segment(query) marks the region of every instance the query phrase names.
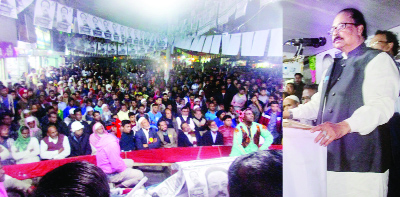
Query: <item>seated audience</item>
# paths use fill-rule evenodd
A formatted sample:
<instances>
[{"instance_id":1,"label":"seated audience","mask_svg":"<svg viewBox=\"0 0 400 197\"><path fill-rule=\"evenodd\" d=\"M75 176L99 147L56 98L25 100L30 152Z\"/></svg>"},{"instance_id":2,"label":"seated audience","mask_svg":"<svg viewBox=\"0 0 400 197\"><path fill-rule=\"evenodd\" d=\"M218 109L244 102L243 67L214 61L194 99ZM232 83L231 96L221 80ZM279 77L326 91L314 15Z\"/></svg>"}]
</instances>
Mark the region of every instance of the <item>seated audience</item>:
<instances>
[{"instance_id":1,"label":"seated audience","mask_svg":"<svg viewBox=\"0 0 400 197\"><path fill-rule=\"evenodd\" d=\"M110 121L112 114L110 110L109 111L109 106L107 104L103 104L101 108L103 113L101 115L101 119L103 122L107 122Z\"/></svg>"},{"instance_id":2,"label":"seated audience","mask_svg":"<svg viewBox=\"0 0 400 197\"><path fill-rule=\"evenodd\" d=\"M71 123L75 121L75 115L74 113L75 109L78 109L76 108L70 108L68 115L69 114L68 116L63 119L65 120L63 120L66 125L70 125Z\"/></svg>"},{"instance_id":3,"label":"seated audience","mask_svg":"<svg viewBox=\"0 0 400 197\"><path fill-rule=\"evenodd\" d=\"M40 155L41 159L51 160L52 159L63 159L69 156L71 151L69 142L68 137L58 132L56 126L52 125L50 127L49 125L47 132L47 136L42 139L40 143Z\"/></svg>"},{"instance_id":4,"label":"seated audience","mask_svg":"<svg viewBox=\"0 0 400 197\"><path fill-rule=\"evenodd\" d=\"M159 120L162 116L161 112L159 112L159 105L155 103L151 105L151 111L147 113L149 117L150 126L156 129L157 131L158 129L157 124Z\"/></svg>"},{"instance_id":5,"label":"seated audience","mask_svg":"<svg viewBox=\"0 0 400 197\"><path fill-rule=\"evenodd\" d=\"M48 118L49 124L43 126L42 135L44 138L47 133L48 129L48 127L52 126L56 126L58 132L63 135L68 136L70 135L70 131L68 130L68 126L66 125L64 121L58 120L56 112L51 112Z\"/></svg>"},{"instance_id":6,"label":"seated audience","mask_svg":"<svg viewBox=\"0 0 400 197\"><path fill-rule=\"evenodd\" d=\"M216 115L217 115L215 119L214 120L218 127L222 126L224 124L222 118L223 120L223 118L226 114L226 112L222 110L221 110L219 111L218 111Z\"/></svg>"},{"instance_id":7,"label":"seated audience","mask_svg":"<svg viewBox=\"0 0 400 197\"><path fill-rule=\"evenodd\" d=\"M202 137L202 144L203 146L220 145L224 145L222 133L218 131L218 127L215 122L211 120L207 122L208 128L209 126L209 131L206 132Z\"/></svg>"},{"instance_id":8,"label":"seated audience","mask_svg":"<svg viewBox=\"0 0 400 197\"><path fill-rule=\"evenodd\" d=\"M178 132L178 147L184 147L197 146L201 146L202 140L202 139L199 132L193 131L187 122L183 122L181 126L182 129Z\"/></svg>"},{"instance_id":9,"label":"seated audience","mask_svg":"<svg viewBox=\"0 0 400 197\"><path fill-rule=\"evenodd\" d=\"M120 141L119 143L122 151L130 151L135 150L135 135L133 131L132 132L131 122L128 120L123 120L121 123L122 128L122 132Z\"/></svg>"},{"instance_id":10,"label":"seated audience","mask_svg":"<svg viewBox=\"0 0 400 197\"><path fill-rule=\"evenodd\" d=\"M13 118L12 114L8 113L9 112L5 112L0 116L1 118L1 124L2 124L8 127L9 133L11 138L13 138L15 140L18 136L17 131L19 130L20 126L17 122L18 121L13 121L12 118ZM21 126L23 126L22 124Z\"/></svg>"},{"instance_id":11,"label":"seated audience","mask_svg":"<svg viewBox=\"0 0 400 197\"><path fill-rule=\"evenodd\" d=\"M133 130L133 134L134 136L139 129L140 129L139 126L136 121L136 116L132 111L131 113L130 111L129 116L131 127L132 132Z\"/></svg>"},{"instance_id":12,"label":"seated audience","mask_svg":"<svg viewBox=\"0 0 400 197\"><path fill-rule=\"evenodd\" d=\"M88 134L92 133L89 131L91 130L88 123L85 121L83 119L82 113L80 108L76 108L73 113L74 115L75 120L74 122L77 121L81 123L84 127L84 132ZM69 130L71 130L71 126L73 122L72 122L71 122L68 127L69 127Z\"/></svg>"},{"instance_id":13,"label":"seated audience","mask_svg":"<svg viewBox=\"0 0 400 197\"><path fill-rule=\"evenodd\" d=\"M159 121L158 126L159 124L159 129L157 133L161 142L161 147L167 148L176 147L177 147L178 137L176 130L173 128L168 128L167 121Z\"/></svg>"},{"instance_id":14,"label":"seated audience","mask_svg":"<svg viewBox=\"0 0 400 197\"><path fill-rule=\"evenodd\" d=\"M268 131L271 133L274 138L274 140L273 144L281 144L282 136L282 114L279 110L279 106L278 102L274 101L272 101L268 110L263 113L259 121L259 123L267 127ZM290 98L285 98L288 99Z\"/></svg>"},{"instance_id":15,"label":"seated audience","mask_svg":"<svg viewBox=\"0 0 400 197\"><path fill-rule=\"evenodd\" d=\"M142 117L146 118L149 122L149 119L150 121L149 116L145 111L145 107L144 105L140 105L138 109L138 114L137 112L136 119L137 121Z\"/></svg>"},{"instance_id":16,"label":"seated audience","mask_svg":"<svg viewBox=\"0 0 400 197\"><path fill-rule=\"evenodd\" d=\"M9 136L9 128L8 126L3 124L4 125L0 125L0 152L1 164L4 165L10 165L15 164L15 160L13 159L12 158L10 154L10 150L15 141L14 140L14 139Z\"/></svg>"},{"instance_id":17,"label":"seated audience","mask_svg":"<svg viewBox=\"0 0 400 197\"><path fill-rule=\"evenodd\" d=\"M108 133L100 122L97 122L93 127L93 132L90 137L90 144L95 147L96 151L96 156L97 166L101 168L107 175L111 183L118 183L117 187L131 187L138 183L145 175L140 170L132 169L131 166L128 167L123 160L120 155L121 152L118 138Z\"/></svg>"},{"instance_id":18,"label":"seated audience","mask_svg":"<svg viewBox=\"0 0 400 197\"><path fill-rule=\"evenodd\" d=\"M42 138L42 131L39 127L38 129L35 119L33 117L29 117L25 119L25 126L27 126L29 130L29 133L30 137L35 137L39 142Z\"/></svg>"},{"instance_id":19,"label":"seated audience","mask_svg":"<svg viewBox=\"0 0 400 197\"><path fill-rule=\"evenodd\" d=\"M18 132L18 137L17 139L11 147L11 154L17 164L22 164L35 162L39 162L40 160L39 156L40 152L40 149L39 142L36 137L31 137L30 134L29 128L25 126L22 126Z\"/></svg>"},{"instance_id":20,"label":"seated audience","mask_svg":"<svg viewBox=\"0 0 400 197\"><path fill-rule=\"evenodd\" d=\"M181 127L182 123L186 122L190 127L191 130L195 130L195 126L193 121L191 117L189 117L189 114L190 110L188 106L186 106L182 108L181 113L182 115L177 117L176 120L177 118L178 129L182 129Z\"/></svg>"},{"instance_id":21,"label":"seated audience","mask_svg":"<svg viewBox=\"0 0 400 197\"><path fill-rule=\"evenodd\" d=\"M167 108L166 110L165 108L165 113L158 121L157 126L161 121L165 121L168 127L168 128L172 128L176 130L178 128L176 119L172 114L172 110Z\"/></svg>"},{"instance_id":22,"label":"seated audience","mask_svg":"<svg viewBox=\"0 0 400 197\"><path fill-rule=\"evenodd\" d=\"M222 120L223 120L224 124L225 125L221 126L218 128L219 132L221 132L223 136L224 145L227 146L232 146L233 144L233 140L234 130L236 129L232 128L232 117L229 115L225 115Z\"/></svg>"},{"instance_id":23,"label":"seated audience","mask_svg":"<svg viewBox=\"0 0 400 197\"><path fill-rule=\"evenodd\" d=\"M118 117L121 121L125 120L129 120L129 115L128 117L129 112L127 107L126 104L121 104L121 108L119 112L117 113Z\"/></svg>"},{"instance_id":24,"label":"seated audience","mask_svg":"<svg viewBox=\"0 0 400 197\"><path fill-rule=\"evenodd\" d=\"M216 107L214 103L210 103L209 105L209 109L207 113L205 115L206 120L213 120L217 117L216 112L217 114L216 109Z\"/></svg>"},{"instance_id":25,"label":"seated audience","mask_svg":"<svg viewBox=\"0 0 400 197\"><path fill-rule=\"evenodd\" d=\"M198 106L197 108L194 109L194 115L193 119L192 119L195 125L195 130L200 132L201 137L207 130L207 122L206 118L203 117L201 110Z\"/></svg>"},{"instance_id":26,"label":"seated audience","mask_svg":"<svg viewBox=\"0 0 400 197\"><path fill-rule=\"evenodd\" d=\"M89 141L89 135L88 133L84 131L85 127L81 122L77 121L76 121L71 124L71 130L72 134L68 137L71 149L70 157L75 156L90 155L92 152L91 147Z\"/></svg>"},{"instance_id":27,"label":"seated audience","mask_svg":"<svg viewBox=\"0 0 400 197\"><path fill-rule=\"evenodd\" d=\"M145 118L143 117L139 119L138 124L140 128L136 133L135 135L136 141L136 147L138 150L149 149L159 148L161 145L159 137L158 137L156 129L151 127L149 121Z\"/></svg>"}]
</instances>

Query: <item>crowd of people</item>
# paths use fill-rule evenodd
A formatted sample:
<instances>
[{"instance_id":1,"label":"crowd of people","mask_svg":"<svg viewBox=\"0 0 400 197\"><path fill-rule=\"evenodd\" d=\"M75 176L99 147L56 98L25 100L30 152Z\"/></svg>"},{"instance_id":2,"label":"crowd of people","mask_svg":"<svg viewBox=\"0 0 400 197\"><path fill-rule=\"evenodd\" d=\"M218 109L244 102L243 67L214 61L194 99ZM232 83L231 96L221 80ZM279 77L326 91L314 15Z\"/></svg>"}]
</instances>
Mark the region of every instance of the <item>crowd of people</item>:
<instances>
[{"instance_id":1,"label":"crowd of people","mask_svg":"<svg viewBox=\"0 0 400 197\"><path fill-rule=\"evenodd\" d=\"M85 155L96 155L98 162L104 160L103 171L109 174L117 172L122 173L127 167L121 167L126 161L111 162L106 159L113 156L118 157L120 151L129 151L158 148L223 145L236 147L236 152L230 155L241 155L259 149L267 149L271 143L280 144L282 136L281 120L281 82L280 69L256 69L244 70L223 65L207 67L204 72L179 66L169 72L168 81L163 71L159 71L151 66L129 65L102 60L91 59L89 60L78 60L67 66L42 68L38 71L32 69L14 84L9 80L0 83L0 116L1 120L0 131L0 156L2 165L20 164ZM128 182L125 187L135 183L143 177L143 173L133 172L123 178ZM234 139L236 134L240 133L240 139Z\"/></svg>"}]
</instances>

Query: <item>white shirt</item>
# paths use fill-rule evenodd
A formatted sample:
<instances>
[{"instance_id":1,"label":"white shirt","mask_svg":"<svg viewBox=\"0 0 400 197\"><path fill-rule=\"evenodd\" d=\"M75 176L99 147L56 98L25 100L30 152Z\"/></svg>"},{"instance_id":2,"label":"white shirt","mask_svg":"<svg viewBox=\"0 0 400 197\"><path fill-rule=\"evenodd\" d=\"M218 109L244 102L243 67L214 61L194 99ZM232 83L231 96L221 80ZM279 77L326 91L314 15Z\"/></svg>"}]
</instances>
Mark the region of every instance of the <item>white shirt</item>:
<instances>
[{"instance_id":1,"label":"white shirt","mask_svg":"<svg viewBox=\"0 0 400 197\"><path fill-rule=\"evenodd\" d=\"M194 144L192 143L197 141L196 137L192 137L188 132L184 132L184 133L192 144Z\"/></svg>"},{"instance_id":2,"label":"white shirt","mask_svg":"<svg viewBox=\"0 0 400 197\"><path fill-rule=\"evenodd\" d=\"M350 118L345 120L349 125L351 129L351 132L357 132L362 135L366 135L373 131L378 126L386 123L393 115L395 106L394 105L399 93L399 84L400 76L397 68L391 57L387 53L382 52L370 61L365 68L364 77L364 81L362 87L362 97L364 105L357 109ZM317 94L316 92L309 102L292 110L294 119L299 119L303 118L308 119L316 118L318 114L321 97L321 93L324 81L322 80L319 85ZM322 76L326 75L327 70L325 70ZM342 56L347 59L345 55Z\"/></svg>"},{"instance_id":3,"label":"white shirt","mask_svg":"<svg viewBox=\"0 0 400 197\"><path fill-rule=\"evenodd\" d=\"M50 151L48 151L48 145L43 141L45 140L41 140L40 145L40 157L43 159L63 159L70 155L70 146L69 141L67 136L64 136L63 145L64 150L60 153L58 153L58 150ZM49 137L49 142L52 143L56 144L58 141L58 137L55 139L51 139L53 138Z\"/></svg>"},{"instance_id":4,"label":"white shirt","mask_svg":"<svg viewBox=\"0 0 400 197\"><path fill-rule=\"evenodd\" d=\"M147 142L146 144L148 144L149 134L149 130L147 130L143 128L144 129L142 129L146 137L146 141L147 139L146 143Z\"/></svg>"},{"instance_id":5,"label":"white shirt","mask_svg":"<svg viewBox=\"0 0 400 197\"><path fill-rule=\"evenodd\" d=\"M213 143L215 143L216 142L217 132L214 133L212 130L211 133L213 139Z\"/></svg>"},{"instance_id":6,"label":"white shirt","mask_svg":"<svg viewBox=\"0 0 400 197\"><path fill-rule=\"evenodd\" d=\"M189 126L193 132L195 129L195 125L192 119L190 118L189 122ZM181 129L181 125L182 123L180 118L176 118L177 124L178 124L178 128ZM181 117L185 120L188 120L186 119L190 117L187 116L183 116Z\"/></svg>"}]
</instances>

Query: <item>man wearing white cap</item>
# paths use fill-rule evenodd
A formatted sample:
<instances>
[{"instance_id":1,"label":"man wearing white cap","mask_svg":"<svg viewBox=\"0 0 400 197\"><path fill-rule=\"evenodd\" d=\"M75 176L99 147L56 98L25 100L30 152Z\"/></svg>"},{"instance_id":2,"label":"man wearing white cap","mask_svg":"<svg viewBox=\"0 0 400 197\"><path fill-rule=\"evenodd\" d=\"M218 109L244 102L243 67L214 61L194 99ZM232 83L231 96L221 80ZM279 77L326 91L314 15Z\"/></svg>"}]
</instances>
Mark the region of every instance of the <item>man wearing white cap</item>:
<instances>
[{"instance_id":1,"label":"man wearing white cap","mask_svg":"<svg viewBox=\"0 0 400 197\"><path fill-rule=\"evenodd\" d=\"M36 84L37 88L36 95L38 98L40 96L40 92L43 91L44 91L44 87L43 83L39 82L41 83L38 83Z\"/></svg>"},{"instance_id":2,"label":"man wearing white cap","mask_svg":"<svg viewBox=\"0 0 400 197\"><path fill-rule=\"evenodd\" d=\"M75 118L74 111L76 108L71 108L69 109L69 113L68 117L64 118L64 121L66 125L70 125L74 120L75 122Z\"/></svg>"},{"instance_id":3,"label":"man wearing white cap","mask_svg":"<svg viewBox=\"0 0 400 197\"><path fill-rule=\"evenodd\" d=\"M72 134L68 137L69 139L70 146L71 150L70 157L74 156L89 155L90 155L92 151L91 148L89 141L89 134L85 132L84 131L84 125L79 122L80 121L76 121L71 124L71 130Z\"/></svg>"},{"instance_id":4,"label":"man wearing white cap","mask_svg":"<svg viewBox=\"0 0 400 197\"><path fill-rule=\"evenodd\" d=\"M297 107L299 105L300 101L298 97L294 95L289 95L291 96L287 96L283 101L283 109L286 110L292 109Z\"/></svg>"},{"instance_id":5,"label":"man wearing white cap","mask_svg":"<svg viewBox=\"0 0 400 197\"><path fill-rule=\"evenodd\" d=\"M88 123L87 122L83 120L83 116L80 108L75 108L73 111L74 119L75 121L70 123L68 126L71 131L72 129L72 124L76 122L77 122L81 123L84 127L84 132L90 134L92 129L90 128Z\"/></svg>"},{"instance_id":6,"label":"man wearing white cap","mask_svg":"<svg viewBox=\"0 0 400 197\"><path fill-rule=\"evenodd\" d=\"M136 132L135 139L136 137L136 147L138 150L149 149L159 148L161 145L156 129L151 127L149 122L146 118L142 117L138 120L138 124L140 128L140 130Z\"/></svg>"}]
</instances>

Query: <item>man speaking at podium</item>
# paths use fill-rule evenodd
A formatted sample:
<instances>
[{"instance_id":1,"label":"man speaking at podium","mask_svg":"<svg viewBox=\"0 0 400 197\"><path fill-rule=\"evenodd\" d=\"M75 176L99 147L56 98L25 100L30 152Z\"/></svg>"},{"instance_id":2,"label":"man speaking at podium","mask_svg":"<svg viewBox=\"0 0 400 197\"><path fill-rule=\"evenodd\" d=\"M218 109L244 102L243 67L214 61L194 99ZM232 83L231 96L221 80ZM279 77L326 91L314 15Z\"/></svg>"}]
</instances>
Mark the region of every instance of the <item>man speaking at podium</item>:
<instances>
[{"instance_id":1,"label":"man speaking at podium","mask_svg":"<svg viewBox=\"0 0 400 197\"><path fill-rule=\"evenodd\" d=\"M387 123L394 113L394 104L399 92L399 73L394 61L387 53L367 48L364 43L367 36L367 27L362 13L356 9L350 8L339 12L335 18L330 32L332 36L333 46L343 52L335 58L334 63L324 72L318 91L311 101L299 107L284 112L282 117L297 119L311 117L317 115L317 125L310 132L320 131L314 142L327 147L328 154L327 169L327 183L328 197L339 196L386 196L390 160L391 156L389 131Z\"/></svg>"}]
</instances>

